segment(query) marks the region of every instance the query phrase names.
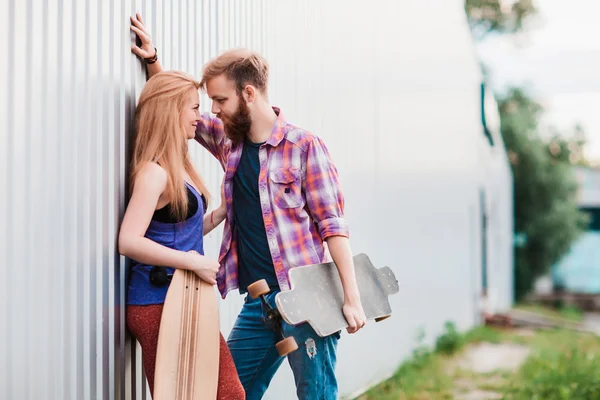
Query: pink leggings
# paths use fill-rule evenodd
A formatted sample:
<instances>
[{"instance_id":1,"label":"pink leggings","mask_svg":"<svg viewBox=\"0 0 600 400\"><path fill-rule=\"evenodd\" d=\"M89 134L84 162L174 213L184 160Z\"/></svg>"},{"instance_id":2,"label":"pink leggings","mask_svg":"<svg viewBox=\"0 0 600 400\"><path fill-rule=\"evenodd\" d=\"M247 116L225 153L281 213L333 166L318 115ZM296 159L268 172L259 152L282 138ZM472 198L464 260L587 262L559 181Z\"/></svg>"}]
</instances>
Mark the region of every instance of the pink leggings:
<instances>
[{"instance_id":1,"label":"pink leggings","mask_svg":"<svg viewBox=\"0 0 600 400\"><path fill-rule=\"evenodd\" d=\"M160 323L163 307L162 303L157 305L127 305L127 324L130 331L138 340L142 348L142 354L144 369L148 382L151 393L153 395L154 383L155 364ZM232 357L226 342L221 333L220 340L219 377L218 386L217 399L237 400L241 400L245 399L245 393L242 385L239 379Z\"/></svg>"}]
</instances>

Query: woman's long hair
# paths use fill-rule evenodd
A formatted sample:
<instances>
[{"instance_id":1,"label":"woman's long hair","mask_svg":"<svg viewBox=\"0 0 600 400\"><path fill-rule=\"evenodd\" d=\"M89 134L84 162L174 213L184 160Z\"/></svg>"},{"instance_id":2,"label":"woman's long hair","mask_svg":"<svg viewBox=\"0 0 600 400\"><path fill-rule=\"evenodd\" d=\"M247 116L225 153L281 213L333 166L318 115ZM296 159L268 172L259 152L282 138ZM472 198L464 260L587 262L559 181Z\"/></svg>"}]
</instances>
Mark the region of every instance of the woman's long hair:
<instances>
[{"instance_id":1,"label":"woman's long hair","mask_svg":"<svg viewBox=\"0 0 600 400\"><path fill-rule=\"evenodd\" d=\"M195 171L188 154L188 147L185 129L180 122L180 117L191 90L196 90L200 89L200 83L190 76L184 73L175 71L167 71L156 74L148 80L140 96L135 115L135 128L134 147L131 168L131 186L132 190L137 174L146 162L155 162L165 169L168 175L166 194L169 200L173 216L179 220L183 220L188 213L188 199L182 171L185 170L201 193L208 200L210 196L205 184L199 174Z\"/></svg>"}]
</instances>

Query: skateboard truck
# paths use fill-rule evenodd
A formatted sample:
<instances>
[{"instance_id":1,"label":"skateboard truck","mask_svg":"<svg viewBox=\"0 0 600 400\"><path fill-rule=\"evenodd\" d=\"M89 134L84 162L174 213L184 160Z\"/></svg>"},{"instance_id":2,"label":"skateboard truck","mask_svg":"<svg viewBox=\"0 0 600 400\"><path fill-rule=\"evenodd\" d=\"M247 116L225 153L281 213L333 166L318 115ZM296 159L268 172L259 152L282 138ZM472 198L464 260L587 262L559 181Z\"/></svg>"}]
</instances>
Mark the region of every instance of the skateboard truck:
<instances>
[{"instance_id":1,"label":"skateboard truck","mask_svg":"<svg viewBox=\"0 0 600 400\"><path fill-rule=\"evenodd\" d=\"M280 356L284 356L298 349L298 345L293 337L285 337L283 333L282 324L282 317L278 309L270 306L264 296L271 291L265 279L263 279L250 284L247 289L250 295L253 299L260 298L261 301L266 310L268 320L276 331L279 333L282 338L276 345L277 350Z\"/></svg>"}]
</instances>

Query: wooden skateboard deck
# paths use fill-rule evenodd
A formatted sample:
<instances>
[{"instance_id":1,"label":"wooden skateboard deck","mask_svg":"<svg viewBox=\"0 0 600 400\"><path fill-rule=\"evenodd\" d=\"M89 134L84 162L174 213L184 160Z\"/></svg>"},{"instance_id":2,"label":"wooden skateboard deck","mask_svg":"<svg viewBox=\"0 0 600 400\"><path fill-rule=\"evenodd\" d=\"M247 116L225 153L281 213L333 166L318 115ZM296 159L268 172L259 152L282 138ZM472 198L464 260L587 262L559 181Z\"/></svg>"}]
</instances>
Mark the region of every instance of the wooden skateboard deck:
<instances>
[{"instance_id":1,"label":"wooden skateboard deck","mask_svg":"<svg viewBox=\"0 0 600 400\"><path fill-rule=\"evenodd\" d=\"M276 305L283 319L289 324L296 325L307 321L319 336L327 336L347 327L348 325L342 311L343 301L343 289L337 268L333 262L292 268L289 272L291 290L281 292L276 295ZM398 283L392 270L388 267L376 269L366 254L359 254L353 257L357 282L363 307L367 320L375 319L380 320L391 316L392 311L389 303L388 296L399 291Z\"/></svg>"},{"instance_id":2,"label":"wooden skateboard deck","mask_svg":"<svg viewBox=\"0 0 600 400\"><path fill-rule=\"evenodd\" d=\"M220 336L217 299L212 285L202 280L193 272L177 269L174 274L166 296L160 324L157 353L155 375L154 400L212 400L216 399L218 381Z\"/></svg>"}]
</instances>

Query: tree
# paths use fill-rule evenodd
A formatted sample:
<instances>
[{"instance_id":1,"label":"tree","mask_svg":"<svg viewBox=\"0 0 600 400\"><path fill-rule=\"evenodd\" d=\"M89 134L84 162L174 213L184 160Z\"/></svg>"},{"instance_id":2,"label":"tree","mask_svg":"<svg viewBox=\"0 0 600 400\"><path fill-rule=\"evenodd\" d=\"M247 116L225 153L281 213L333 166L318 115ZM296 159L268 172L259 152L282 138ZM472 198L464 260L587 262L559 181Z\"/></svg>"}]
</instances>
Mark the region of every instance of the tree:
<instances>
[{"instance_id":1,"label":"tree","mask_svg":"<svg viewBox=\"0 0 600 400\"><path fill-rule=\"evenodd\" d=\"M521 31L524 26L524 22L537 12L532 0L518 0L510 2L506 0L466 0L465 5L465 9L471 30L477 40L492 32L503 33L515 33Z\"/></svg>"},{"instance_id":2,"label":"tree","mask_svg":"<svg viewBox=\"0 0 600 400\"><path fill-rule=\"evenodd\" d=\"M556 131L553 137L545 140L538 133L538 122L543 110L541 106L527 95L523 89L511 88L507 94L498 99L502 135L512 168L515 192L515 229L518 235L526 238L525 244L516 248L515 291L518 300L530 291L536 277L546 273L569 249L572 243L586 227L588 222L585 214L579 211L575 199L577 184L574 175L573 165L586 162L581 151L585 143L584 134L580 127L576 127L576 135L572 138L567 138Z\"/></svg>"},{"instance_id":3,"label":"tree","mask_svg":"<svg viewBox=\"0 0 600 400\"><path fill-rule=\"evenodd\" d=\"M554 129L544 140L538 132L538 123L544 109L522 89L512 88L505 95L498 98L502 135L511 165L514 179L515 236L522 239L516 248L515 267L515 298L520 299L529 292L536 277L546 273L569 249L572 243L587 224L587 216L578 210L575 200L577 186L574 176L573 165L587 165L582 151L585 144L584 131L576 126L574 135L567 137ZM475 40L480 40L490 33L513 34L524 30L526 23L538 12L532 0L465 0L465 9L470 27ZM481 68L487 78L490 74L486 67Z\"/></svg>"},{"instance_id":4,"label":"tree","mask_svg":"<svg viewBox=\"0 0 600 400\"><path fill-rule=\"evenodd\" d=\"M554 128L551 128L552 137L547 142L547 149L551 156L554 162L566 162L576 166L589 166L589 162L585 159L584 150L586 142L585 137L585 133L581 125L577 124L573 129L572 134L568 135L563 134ZM570 139L565 139L566 136Z\"/></svg>"}]
</instances>

